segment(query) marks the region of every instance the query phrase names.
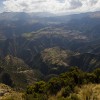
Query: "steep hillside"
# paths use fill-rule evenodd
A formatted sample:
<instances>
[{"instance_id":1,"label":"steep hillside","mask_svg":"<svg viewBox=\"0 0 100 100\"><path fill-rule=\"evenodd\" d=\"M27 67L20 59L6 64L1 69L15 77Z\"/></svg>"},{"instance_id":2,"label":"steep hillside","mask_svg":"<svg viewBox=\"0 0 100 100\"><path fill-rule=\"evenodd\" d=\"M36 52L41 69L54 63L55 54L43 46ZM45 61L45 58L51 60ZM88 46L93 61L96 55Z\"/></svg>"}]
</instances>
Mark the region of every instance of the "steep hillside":
<instances>
[{"instance_id":1,"label":"steep hillside","mask_svg":"<svg viewBox=\"0 0 100 100\"><path fill-rule=\"evenodd\" d=\"M11 40L8 42L7 43L8 49L7 47L5 51L3 51L3 54L7 55L7 53L8 53L14 56L17 56L24 60L24 62L28 64L27 69L29 66L34 69L38 69L44 74L55 74L55 73L57 74L65 71L71 66L77 66L83 70L88 71L90 71L98 67L99 67L100 63L100 56L95 54L95 51L93 55L93 52L87 53L82 53L78 52L82 49L78 50L74 51L74 52L69 50L63 49L63 46L62 48L58 46L59 47L54 47L54 43L49 49L48 39L47 42L43 42L48 44L46 47L45 44L40 43L35 41L33 43L32 41L30 42L27 40L23 39L18 41L20 43L14 42L16 43L15 45L13 41L12 43ZM20 60L16 61L18 60L15 58L16 62L20 63ZM23 66L22 67L23 63L22 61L21 64L22 68L24 67L25 69L25 66ZM21 45L21 41L23 42L24 41L23 45L22 43ZM45 40L41 40L40 42L44 41ZM11 64L13 61L14 60L11 60ZM31 45L34 44L34 46ZM53 46L54 48L51 47ZM39 47L39 43L40 45ZM45 49L46 48L48 49ZM87 50L88 52L88 49ZM6 58L7 60L7 57Z\"/></svg>"},{"instance_id":2,"label":"steep hillside","mask_svg":"<svg viewBox=\"0 0 100 100\"><path fill-rule=\"evenodd\" d=\"M70 58L70 66L77 66L83 70L86 71L90 71L96 68L100 67L100 55L97 55L89 53L85 53L81 54L75 55Z\"/></svg>"},{"instance_id":3,"label":"steep hillside","mask_svg":"<svg viewBox=\"0 0 100 100\"><path fill-rule=\"evenodd\" d=\"M8 85L12 86L16 88L22 88L22 89L27 85L33 83L35 80L36 82L35 72L30 68L29 67L24 61L16 57L14 57L10 55L7 56L3 59L0 60L0 66L1 70L0 75L0 82L2 82Z\"/></svg>"},{"instance_id":4,"label":"steep hillside","mask_svg":"<svg viewBox=\"0 0 100 100\"><path fill-rule=\"evenodd\" d=\"M50 48L46 49L36 56L35 57L33 62L30 63L34 64L32 66L37 69L38 68L42 73L47 75L52 74L59 74L66 71L67 70L69 65L68 64L66 60L69 56L73 54L71 51L63 50L57 47L53 47L55 48Z\"/></svg>"},{"instance_id":5,"label":"steep hillside","mask_svg":"<svg viewBox=\"0 0 100 100\"><path fill-rule=\"evenodd\" d=\"M55 47L54 48L50 48L46 49L39 54L34 57L34 59L28 64L34 69L39 69L42 73L47 75L54 74L59 74L66 71L71 67L73 66L77 66L81 69L85 71L90 71L92 70L100 67L100 56L98 55L93 54L89 53L82 53L82 54L78 52L73 52L69 50L59 49L61 48Z\"/></svg>"}]
</instances>

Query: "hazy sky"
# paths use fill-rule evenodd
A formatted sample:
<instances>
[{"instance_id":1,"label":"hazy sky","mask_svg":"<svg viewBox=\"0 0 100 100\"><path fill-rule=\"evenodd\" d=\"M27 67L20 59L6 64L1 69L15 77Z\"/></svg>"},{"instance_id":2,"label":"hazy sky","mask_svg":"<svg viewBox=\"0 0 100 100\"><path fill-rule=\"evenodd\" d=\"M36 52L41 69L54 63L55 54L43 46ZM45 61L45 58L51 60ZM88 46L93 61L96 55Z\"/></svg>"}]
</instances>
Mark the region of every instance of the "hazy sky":
<instances>
[{"instance_id":1,"label":"hazy sky","mask_svg":"<svg viewBox=\"0 0 100 100\"><path fill-rule=\"evenodd\" d=\"M24 11L25 12L46 12L57 13L62 14L60 13L65 13L67 14L72 13L76 12L74 13L84 12L91 11L100 10L100 0L0 0L0 12L8 12L6 11L20 12Z\"/></svg>"}]
</instances>

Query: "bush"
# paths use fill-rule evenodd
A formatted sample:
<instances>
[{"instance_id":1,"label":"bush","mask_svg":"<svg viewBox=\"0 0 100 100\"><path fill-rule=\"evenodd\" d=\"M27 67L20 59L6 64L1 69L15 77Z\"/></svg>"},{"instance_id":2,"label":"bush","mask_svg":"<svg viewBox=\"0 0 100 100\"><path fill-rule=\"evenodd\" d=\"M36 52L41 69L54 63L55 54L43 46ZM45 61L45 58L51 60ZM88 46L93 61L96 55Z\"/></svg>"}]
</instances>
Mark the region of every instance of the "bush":
<instances>
[{"instance_id":1,"label":"bush","mask_svg":"<svg viewBox=\"0 0 100 100\"><path fill-rule=\"evenodd\" d=\"M67 88L66 86L62 92L62 96L66 97L69 96L72 91L70 87L68 85Z\"/></svg>"},{"instance_id":2,"label":"bush","mask_svg":"<svg viewBox=\"0 0 100 100\"><path fill-rule=\"evenodd\" d=\"M100 68L98 68L93 71L93 72L96 76L96 81L95 79L96 83L100 83Z\"/></svg>"},{"instance_id":3,"label":"bush","mask_svg":"<svg viewBox=\"0 0 100 100\"><path fill-rule=\"evenodd\" d=\"M57 78L52 78L48 83L47 90L48 90L50 94L56 94L61 88L61 81Z\"/></svg>"},{"instance_id":4,"label":"bush","mask_svg":"<svg viewBox=\"0 0 100 100\"><path fill-rule=\"evenodd\" d=\"M46 85L47 84L43 81L39 81L41 82L37 82L32 86L28 86L26 92L27 94L40 93L45 93Z\"/></svg>"}]
</instances>

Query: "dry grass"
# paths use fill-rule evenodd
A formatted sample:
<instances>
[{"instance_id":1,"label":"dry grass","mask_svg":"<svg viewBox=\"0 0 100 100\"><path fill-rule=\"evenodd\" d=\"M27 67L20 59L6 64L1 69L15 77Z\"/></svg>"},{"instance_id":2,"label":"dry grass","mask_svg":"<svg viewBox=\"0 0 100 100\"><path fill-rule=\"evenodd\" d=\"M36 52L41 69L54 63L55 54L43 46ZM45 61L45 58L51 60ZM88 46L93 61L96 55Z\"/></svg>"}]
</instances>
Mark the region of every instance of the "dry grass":
<instances>
[{"instance_id":1,"label":"dry grass","mask_svg":"<svg viewBox=\"0 0 100 100\"><path fill-rule=\"evenodd\" d=\"M85 85L81 87L83 88L80 88L78 95L78 96L80 99L81 100L100 100L100 85L94 84L88 84L90 85Z\"/></svg>"},{"instance_id":2,"label":"dry grass","mask_svg":"<svg viewBox=\"0 0 100 100\"><path fill-rule=\"evenodd\" d=\"M22 95L22 93L12 92L13 93L9 93L3 96L0 100L24 100L24 98L22 98L23 93Z\"/></svg>"},{"instance_id":3,"label":"dry grass","mask_svg":"<svg viewBox=\"0 0 100 100\"><path fill-rule=\"evenodd\" d=\"M73 100L72 98L73 94L75 98L78 98L74 100L99 100L100 100L100 84L87 84L89 85L85 85L80 88L78 87L75 88L75 93L71 94L70 95L70 96L66 98L62 97L61 93L62 95L62 90L59 92L58 92L56 96L49 96L51 97L47 100Z\"/></svg>"},{"instance_id":4,"label":"dry grass","mask_svg":"<svg viewBox=\"0 0 100 100\"><path fill-rule=\"evenodd\" d=\"M2 84L0 84L0 100L25 100L22 98L23 94L24 93L18 93L20 92L12 91L14 90L9 87L9 86Z\"/></svg>"}]
</instances>

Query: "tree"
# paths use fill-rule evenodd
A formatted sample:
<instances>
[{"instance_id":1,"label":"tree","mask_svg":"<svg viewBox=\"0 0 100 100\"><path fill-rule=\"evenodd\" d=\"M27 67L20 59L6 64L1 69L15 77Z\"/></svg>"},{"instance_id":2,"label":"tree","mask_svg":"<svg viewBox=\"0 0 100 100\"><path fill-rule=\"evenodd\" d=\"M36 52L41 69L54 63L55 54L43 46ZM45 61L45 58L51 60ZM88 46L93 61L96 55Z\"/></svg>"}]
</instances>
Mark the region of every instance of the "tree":
<instances>
[{"instance_id":1,"label":"tree","mask_svg":"<svg viewBox=\"0 0 100 100\"><path fill-rule=\"evenodd\" d=\"M100 68L98 68L93 71L93 72L96 76L96 83L100 83Z\"/></svg>"},{"instance_id":2,"label":"tree","mask_svg":"<svg viewBox=\"0 0 100 100\"><path fill-rule=\"evenodd\" d=\"M36 82L34 85L34 91L37 93L44 93L45 92L46 84L44 81L38 81L40 82Z\"/></svg>"},{"instance_id":3,"label":"tree","mask_svg":"<svg viewBox=\"0 0 100 100\"><path fill-rule=\"evenodd\" d=\"M66 86L62 92L62 96L66 97L69 96L72 91L70 87L71 86L67 86L67 88Z\"/></svg>"},{"instance_id":4,"label":"tree","mask_svg":"<svg viewBox=\"0 0 100 100\"><path fill-rule=\"evenodd\" d=\"M61 88L61 80L60 82L59 78L52 78L48 83L48 90L50 93L51 94L56 94Z\"/></svg>"}]
</instances>

